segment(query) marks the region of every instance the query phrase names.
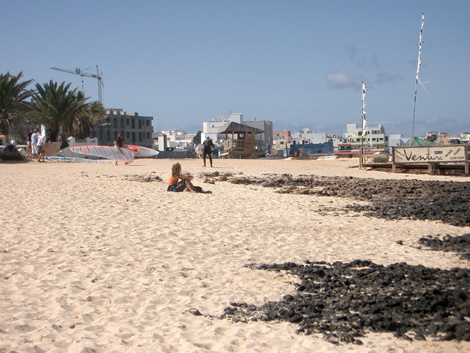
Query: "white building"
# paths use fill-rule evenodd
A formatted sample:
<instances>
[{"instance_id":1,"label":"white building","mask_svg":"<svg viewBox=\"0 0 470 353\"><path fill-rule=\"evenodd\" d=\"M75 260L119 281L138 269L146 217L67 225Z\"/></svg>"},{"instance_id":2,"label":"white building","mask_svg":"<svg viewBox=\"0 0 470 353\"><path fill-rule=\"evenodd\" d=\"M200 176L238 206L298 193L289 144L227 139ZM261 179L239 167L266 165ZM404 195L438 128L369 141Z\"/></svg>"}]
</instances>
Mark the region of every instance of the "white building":
<instances>
[{"instance_id":1,"label":"white building","mask_svg":"<svg viewBox=\"0 0 470 353\"><path fill-rule=\"evenodd\" d=\"M167 148L171 149L185 149L189 147L194 147L193 140L195 134L188 134L184 131L180 130L163 130L158 136L158 147L159 151L164 145L166 150ZM165 135L165 138L162 138L161 134Z\"/></svg>"},{"instance_id":2,"label":"white building","mask_svg":"<svg viewBox=\"0 0 470 353\"><path fill-rule=\"evenodd\" d=\"M273 123L270 121L264 120L260 120L256 118L255 117L253 121L244 122L245 125L263 130L263 133L262 133L258 135L260 140L264 141L263 148L264 152L268 152L269 153L273 144Z\"/></svg>"},{"instance_id":3,"label":"white building","mask_svg":"<svg viewBox=\"0 0 470 353\"><path fill-rule=\"evenodd\" d=\"M292 134L292 140L297 144L319 144L324 143L329 141L330 139L326 133L319 133L313 132L308 128L303 128L297 133Z\"/></svg>"},{"instance_id":4,"label":"white building","mask_svg":"<svg viewBox=\"0 0 470 353\"><path fill-rule=\"evenodd\" d=\"M400 134L393 134L388 136L388 146L390 147L405 146L407 143L409 139L410 138L402 138L404 137Z\"/></svg>"},{"instance_id":5,"label":"white building","mask_svg":"<svg viewBox=\"0 0 470 353\"><path fill-rule=\"evenodd\" d=\"M463 143L470 143L470 132L462 132L460 136L460 142Z\"/></svg>"},{"instance_id":6,"label":"white building","mask_svg":"<svg viewBox=\"0 0 470 353\"><path fill-rule=\"evenodd\" d=\"M355 143L363 143L368 146L374 149L383 150L388 146L388 140L385 134L385 128L380 124L377 126L371 126L366 129L364 136L362 136L362 127L358 127L356 123L347 123L347 132L343 136L346 142Z\"/></svg>"}]
</instances>

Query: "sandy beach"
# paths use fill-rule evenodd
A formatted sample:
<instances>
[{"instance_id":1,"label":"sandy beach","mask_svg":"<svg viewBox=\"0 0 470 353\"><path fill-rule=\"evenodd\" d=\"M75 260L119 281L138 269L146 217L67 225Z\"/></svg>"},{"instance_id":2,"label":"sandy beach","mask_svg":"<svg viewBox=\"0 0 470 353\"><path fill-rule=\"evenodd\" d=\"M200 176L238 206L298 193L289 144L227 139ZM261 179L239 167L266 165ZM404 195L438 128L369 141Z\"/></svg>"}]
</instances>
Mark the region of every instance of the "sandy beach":
<instances>
[{"instance_id":1,"label":"sandy beach","mask_svg":"<svg viewBox=\"0 0 470 353\"><path fill-rule=\"evenodd\" d=\"M350 352L470 352L470 342L427 340L423 341L398 339L389 333L370 333L361 338L362 345L329 343L320 335L297 334L295 323L261 322L239 323L216 319L231 302L245 302L259 305L295 293L295 277L276 272L257 271L244 266L250 264L316 261L347 262L359 259L385 265L401 262L434 268L449 269L455 267L470 268L470 261L461 260L455 253L419 249L418 239L427 235L462 235L470 232L470 227L459 227L431 220L386 220L351 213L341 214L336 211L353 202L348 198L277 193L273 188L224 182L206 183L202 173L215 171L253 177L275 174L337 176L382 179L451 181L469 183L469 177L396 174L358 169L358 160L214 160L214 168L204 168L200 159L179 160L184 171L194 175L194 183L212 194L172 193L166 191L171 166L177 160L139 159L130 165L39 162L0 162L0 200L2 207L0 230L0 352ZM195 308L204 315L193 315Z\"/></svg>"}]
</instances>

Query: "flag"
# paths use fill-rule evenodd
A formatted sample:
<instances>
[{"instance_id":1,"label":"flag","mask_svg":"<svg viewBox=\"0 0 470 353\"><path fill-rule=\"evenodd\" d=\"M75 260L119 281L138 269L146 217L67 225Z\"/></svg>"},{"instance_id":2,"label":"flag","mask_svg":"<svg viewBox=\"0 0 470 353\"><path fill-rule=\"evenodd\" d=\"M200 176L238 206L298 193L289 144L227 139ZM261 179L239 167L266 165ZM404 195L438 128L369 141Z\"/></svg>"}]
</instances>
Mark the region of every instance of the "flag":
<instances>
[{"instance_id":1,"label":"flag","mask_svg":"<svg viewBox=\"0 0 470 353\"><path fill-rule=\"evenodd\" d=\"M362 83L362 107L365 108L365 99L366 91L366 87L363 81Z\"/></svg>"},{"instance_id":2,"label":"flag","mask_svg":"<svg viewBox=\"0 0 470 353\"><path fill-rule=\"evenodd\" d=\"M365 103L366 87L363 81L362 83L362 136L364 136L367 129L366 114L364 110L364 109L366 105Z\"/></svg>"}]
</instances>

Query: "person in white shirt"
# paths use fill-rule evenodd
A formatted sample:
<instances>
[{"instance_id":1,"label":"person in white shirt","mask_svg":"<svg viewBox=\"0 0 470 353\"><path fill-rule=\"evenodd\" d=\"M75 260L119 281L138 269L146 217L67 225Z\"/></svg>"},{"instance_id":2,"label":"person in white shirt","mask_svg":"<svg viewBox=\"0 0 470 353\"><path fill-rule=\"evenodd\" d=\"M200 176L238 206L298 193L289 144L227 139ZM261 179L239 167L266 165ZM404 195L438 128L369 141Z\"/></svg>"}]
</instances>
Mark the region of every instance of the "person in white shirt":
<instances>
[{"instance_id":1,"label":"person in white shirt","mask_svg":"<svg viewBox=\"0 0 470 353\"><path fill-rule=\"evenodd\" d=\"M41 162L41 156L42 158L42 162L46 161L45 160L45 152L44 148L46 140L46 135L42 135L38 137L37 145L38 155L38 162Z\"/></svg>"},{"instance_id":2,"label":"person in white shirt","mask_svg":"<svg viewBox=\"0 0 470 353\"><path fill-rule=\"evenodd\" d=\"M33 158L35 158L38 153L37 146L39 136L36 129L35 129L32 135L31 136L31 153Z\"/></svg>"}]
</instances>

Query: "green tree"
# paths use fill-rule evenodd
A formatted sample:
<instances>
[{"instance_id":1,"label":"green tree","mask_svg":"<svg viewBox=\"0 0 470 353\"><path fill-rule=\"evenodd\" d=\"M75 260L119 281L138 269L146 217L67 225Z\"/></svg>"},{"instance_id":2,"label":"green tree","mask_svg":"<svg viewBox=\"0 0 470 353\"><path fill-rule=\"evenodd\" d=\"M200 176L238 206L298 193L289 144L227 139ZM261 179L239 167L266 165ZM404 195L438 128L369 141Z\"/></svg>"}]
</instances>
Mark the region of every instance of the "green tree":
<instances>
[{"instance_id":1,"label":"green tree","mask_svg":"<svg viewBox=\"0 0 470 353\"><path fill-rule=\"evenodd\" d=\"M25 120L28 107L28 103L26 100L32 97L34 93L32 90L27 90L27 86L31 84L34 80L19 82L23 75L21 71L16 77L8 72L5 74L0 74L0 133L7 135L10 135L12 125L16 125L20 126L23 121Z\"/></svg>"},{"instance_id":2,"label":"green tree","mask_svg":"<svg viewBox=\"0 0 470 353\"><path fill-rule=\"evenodd\" d=\"M434 142L437 140L437 134L430 134L432 135L428 135L426 138L427 141Z\"/></svg>"},{"instance_id":3,"label":"green tree","mask_svg":"<svg viewBox=\"0 0 470 353\"><path fill-rule=\"evenodd\" d=\"M67 84L63 82L59 85L59 83L51 81L42 85L36 84L36 93L32 99L31 111L30 112L34 120L47 126L58 134L64 134L71 137L75 132L74 128L78 131L84 130L83 124L80 124L82 114L85 112L88 106L86 102L87 100L81 92L77 92L79 88L70 89L71 83Z\"/></svg>"},{"instance_id":4,"label":"green tree","mask_svg":"<svg viewBox=\"0 0 470 353\"><path fill-rule=\"evenodd\" d=\"M200 144L201 144L201 133L203 132L199 131L198 131L196 135L194 136L193 140L193 144L196 146Z\"/></svg>"}]
</instances>

